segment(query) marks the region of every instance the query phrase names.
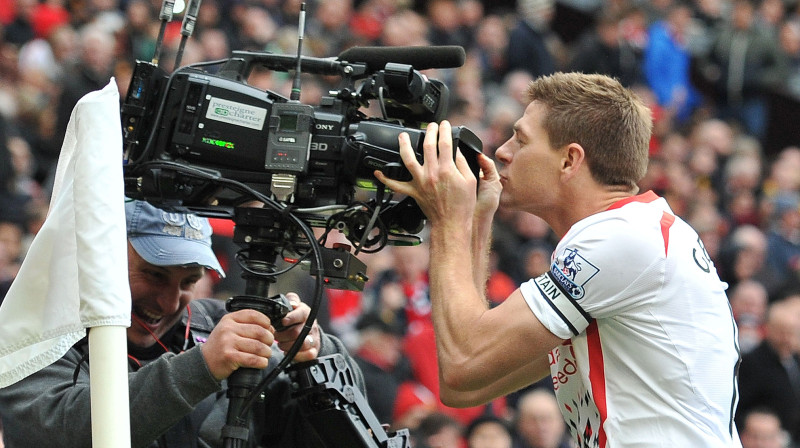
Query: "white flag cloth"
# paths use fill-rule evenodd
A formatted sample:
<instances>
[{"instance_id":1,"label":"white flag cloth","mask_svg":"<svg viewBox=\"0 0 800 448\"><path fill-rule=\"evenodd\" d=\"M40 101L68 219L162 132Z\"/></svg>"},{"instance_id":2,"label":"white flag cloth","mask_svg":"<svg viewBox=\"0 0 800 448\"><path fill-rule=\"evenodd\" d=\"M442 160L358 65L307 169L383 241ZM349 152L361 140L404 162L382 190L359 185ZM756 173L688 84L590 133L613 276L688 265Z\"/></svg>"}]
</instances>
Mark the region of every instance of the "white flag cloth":
<instances>
[{"instance_id":1,"label":"white flag cloth","mask_svg":"<svg viewBox=\"0 0 800 448\"><path fill-rule=\"evenodd\" d=\"M86 328L101 326L130 326L131 301L127 273L127 245L122 172L122 141L119 108L119 95L114 78L101 90L89 93L78 102L72 113L58 162L53 193L47 218L34 239L18 273L0 309L0 387L8 386L51 364L64 355L71 346L86 335Z\"/></svg>"}]
</instances>

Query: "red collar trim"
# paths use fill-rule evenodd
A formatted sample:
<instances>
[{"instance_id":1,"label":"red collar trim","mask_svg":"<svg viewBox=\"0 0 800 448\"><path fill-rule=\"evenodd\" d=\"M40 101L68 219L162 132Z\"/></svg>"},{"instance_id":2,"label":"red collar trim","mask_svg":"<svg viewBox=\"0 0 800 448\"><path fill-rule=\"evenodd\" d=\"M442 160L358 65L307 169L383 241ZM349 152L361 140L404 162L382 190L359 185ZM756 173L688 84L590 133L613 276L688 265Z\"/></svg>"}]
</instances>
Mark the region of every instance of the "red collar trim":
<instances>
[{"instance_id":1,"label":"red collar trim","mask_svg":"<svg viewBox=\"0 0 800 448\"><path fill-rule=\"evenodd\" d=\"M642 194L634 196L629 197L618 201L611 205L607 210L611 210L620 208L623 206L633 202L638 202L647 203L652 202L660 198L659 196L651 190L649 190Z\"/></svg>"}]
</instances>

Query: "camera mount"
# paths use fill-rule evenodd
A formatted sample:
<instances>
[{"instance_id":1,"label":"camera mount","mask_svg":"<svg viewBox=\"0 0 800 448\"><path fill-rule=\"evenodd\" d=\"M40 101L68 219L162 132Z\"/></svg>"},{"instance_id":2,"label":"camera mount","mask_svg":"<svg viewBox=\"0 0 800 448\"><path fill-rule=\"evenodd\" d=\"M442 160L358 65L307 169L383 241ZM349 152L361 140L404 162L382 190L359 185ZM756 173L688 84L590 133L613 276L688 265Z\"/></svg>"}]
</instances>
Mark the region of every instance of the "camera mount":
<instances>
[{"instance_id":1,"label":"camera mount","mask_svg":"<svg viewBox=\"0 0 800 448\"><path fill-rule=\"evenodd\" d=\"M301 411L318 431L324 440L337 441L337 446L356 446L380 448L399 448L410 447L410 437L408 429L401 429L395 432L386 432L369 408L366 400L354 383L353 375L341 354L335 354L291 366L287 371L297 388L294 396L301 402Z\"/></svg>"}]
</instances>

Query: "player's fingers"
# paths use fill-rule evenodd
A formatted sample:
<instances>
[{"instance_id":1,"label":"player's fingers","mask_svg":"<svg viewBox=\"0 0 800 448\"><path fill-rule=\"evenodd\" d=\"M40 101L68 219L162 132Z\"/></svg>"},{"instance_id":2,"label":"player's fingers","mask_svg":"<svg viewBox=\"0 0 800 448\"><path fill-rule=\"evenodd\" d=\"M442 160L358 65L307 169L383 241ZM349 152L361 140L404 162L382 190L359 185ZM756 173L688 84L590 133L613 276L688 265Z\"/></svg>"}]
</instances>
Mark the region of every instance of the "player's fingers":
<instances>
[{"instance_id":1,"label":"player's fingers","mask_svg":"<svg viewBox=\"0 0 800 448\"><path fill-rule=\"evenodd\" d=\"M423 168L418 161L415 153L412 147L408 133L403 132L398 136L399 150L402 161L414 180L419 179L423 176ZM391 190L397 193L408 195L413 195L414 189L410 182L405 182L390 178L379 170L375 170L373 173L377 180L382 183Z\"/></svg>"},{"instance_id":2,"label":"player's fingers","mask_svg":"<svg viewBox=\"0 0 800 448\"><path fill-rule=\"evenodd\" d=\"M451 166L454 162L454 152L452 134L452 129L449 121L443 120L439 126L438 141L438 157L439 163L443 166Z\"/></svg>"},{"instance_id":3,"label":"player's fingers","mask_svg":"<svg viewBox=\"0 0 800 448\"><path fill-rule=\"evenodd\" d=\"M412 178L419 178L423 168L417 159L414 149L412 147L409 133L403 132L398 136L399 150L402 162L411 174Z\"/></svg>"},{"instance_id":4,"label":"player's fingers","mask_svg":"<svg viewBox=\"0 0 800 448\"><path fill-rule=\"evenodd\" d=\"M437 171L439 166L439 161L437 160L438 154L438 146L439 124L432 122L427 125L425 137L423 141L423 170L428 173L433 173Z\"/></svg>"},{"instance_id":5,"label":"player's fingers","mask_svg":"<svg viewBox=\"0 0 800 448\"><path fill-rule=\"evenodd\" d=\"M482 154L478 154L478 163L482 174L481 178L486 181L493 181L499 179L499 174L497 170L495 162L490 158L484 154L480 153Z\"/></svg>"},{"instance_id":6,"label":"player's fingers","mask_svg":"<svg viewBox=\"0 0 800 448\"><path fill-rule=\"evenodd\" d=\"M467 161L465 157L460 150L456 149L455 162L456 167L465 179L470 180L476 180L475 176L472 172L472 170Z\"/></svg>"},{"instance_id":7,"label":"player's fingers","mask_svg":"<svg viewBox=\"0 0 800 448\"><path fill-rule=\"evenodd\" d=\"M404 182L389 178L379 170L375 170L373 174L378 181L383 184L389 189L397 193L407 195L411 194L412 188L409 182Z\"/></svg>"}]
</instances>

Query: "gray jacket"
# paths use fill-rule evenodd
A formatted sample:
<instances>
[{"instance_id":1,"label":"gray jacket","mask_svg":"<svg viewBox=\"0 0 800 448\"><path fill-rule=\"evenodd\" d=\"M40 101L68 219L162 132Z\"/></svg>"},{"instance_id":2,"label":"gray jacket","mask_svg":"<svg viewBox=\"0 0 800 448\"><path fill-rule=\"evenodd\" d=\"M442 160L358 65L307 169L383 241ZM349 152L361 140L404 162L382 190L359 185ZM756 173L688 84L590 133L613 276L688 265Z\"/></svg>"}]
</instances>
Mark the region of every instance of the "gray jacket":
<instances>
[{"instance_id":1,"label":"gray jacket","mask_svg":"<svg viewBox=\"0 0 800 448\"><path fill-rule=\"evenodd\" d=\"M217 382L209 372L197 342L202 342L225 313L224 305L220 300L202 299L191 302L192 310L190 348L181 354L187 317L174 330L180 337L171 342L167 336L164 341L175 353L165 353L143 362L141 367L133 363L129 369L129 386L132 448L193 448L222 447L221 430L225 423L228 407L225 381ZM88 346L84 340L72 347L59 361L20 381L0 390L0 417L2 421L6 448L19 448L53 446L64 448L91 447L91 436ZM296 400L292 398L289 376L282 372L264 391L265 400L253 406L253 424L250 433L251 446L260 448L283 447L323 447L313 428L302 416ZM365 388L362 374L342 343L335 337L322 333L320 356L343 353L355 377L355 381L363 395ZM268 371L276 366L284 355L274 346Z\"/></svg>"}]
</instances>

